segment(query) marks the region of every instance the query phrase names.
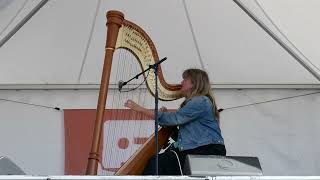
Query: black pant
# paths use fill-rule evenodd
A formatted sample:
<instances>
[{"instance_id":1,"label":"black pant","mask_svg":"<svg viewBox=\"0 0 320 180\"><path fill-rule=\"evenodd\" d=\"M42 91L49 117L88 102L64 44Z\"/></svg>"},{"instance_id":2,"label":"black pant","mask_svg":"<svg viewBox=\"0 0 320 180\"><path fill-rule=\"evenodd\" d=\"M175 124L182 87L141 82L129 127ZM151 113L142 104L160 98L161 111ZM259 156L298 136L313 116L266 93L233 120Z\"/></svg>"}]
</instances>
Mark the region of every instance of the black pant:
<instances>
[{"instance_id":1,"label":"black pant","mask_svg":"<svg viewBox=\"0 0 320 180\"><path fill-rule=\"evenodd\" d=\"M220 155L225 156L226 154L226 150L224 145L218 144L209 144L192 149L183 151L179 151L178 149L172 148L167 149L164 153L160 154L159 153L158 166L158 174L161 175L181 175L180 168L181 165L181 170L183 170L185 161L186 155L190 154L207 155ZM154 175L156 174L155 169L156 169L155 164L155 156L154 156L149 159L149 160L143 172L143 175ZM180 167L177 159L176 154L178 155L180 162Z\"/></svg>"}]
</instances>

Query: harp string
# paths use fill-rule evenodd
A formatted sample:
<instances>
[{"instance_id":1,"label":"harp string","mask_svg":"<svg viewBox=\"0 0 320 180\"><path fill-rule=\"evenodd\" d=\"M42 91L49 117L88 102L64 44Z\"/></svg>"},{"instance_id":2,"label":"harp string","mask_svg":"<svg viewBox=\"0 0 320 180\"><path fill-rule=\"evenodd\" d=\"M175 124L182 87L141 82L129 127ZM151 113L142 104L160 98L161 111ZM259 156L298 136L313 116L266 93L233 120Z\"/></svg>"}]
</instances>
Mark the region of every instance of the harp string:
<instances>
[{"instance_id":1,"label":"harp string","mask_svg":"<svg viewBox=\"0 0 320 180\"><path fill-rule=\"evenodd\" d=\"M129 93L119 93L116 88L108 90L109 96L101 91L99 93L98 116L101 112L101 100L107 96L106 109L114 109L111 113L113 121L101 122L100 115L95 122L95 130L93 134L93 142L88 160L86 174L91 175L96 174L97 162L94 154L99 153L100 168L98 167L99 174L114 174L115 170L117 175L124 175L129 174L136 175L141 174L143 165L147 163L143 157L149 158L153 153L149 142L144 149L139 149L131 158L128 153L132 154L133 151L137 150L140 143L134 146L130 145L135 141L132 137L128 137L131 144L127 147L118 148L118 140L127 136L124 132L130 132L129 136L142 137L141 139L146 140L153 133L154 121L147 122L126 120L131 116L134 119L146 119L140 114L128 113L130 110L115 110L118 109L123 109L124 102L128 99L132 99L147 108L153 108L154 103L150 102L155 98L149 98L154 92L154 73L150 70L146 88ZM104 64L103 75L109 75L104 81L105 83L110 81L111 85L116 87L120 80L126 81L134 75L141 72L141 69L134 71L140 64L144 69L148 68L150 64L157 62L159 58L155 47L152 41L145 31L135 24L127 20L123 19L123 13L116 11L108 11L107 16L107 25L108 29L106 43L106 50L114 49L118 49L116 53L110 51L106 51L105 56L105 60L107 64ZM167 101L178 99L180 97L178 93L181 86L166 83L163 78L162 73L159 73L160 80L158 86L160 99ZM127 89L134 87L144 80L141 78L124 87ZM163 140L167 139L169 131L165 131L161 134ZM127 160L127 158L130 158L121 169L117 171L120 165L119 163ZM119 48L126 48L135 55L127 55L126 50L119 50ZM138 61L125 61L136 56L140 60ZM127 62L135 62L135 66L132 64L127 64ZM105 90L105 84L100 86ZM115 117L120 114L120 120ZM110 111L108 111L108 116L110 116ZM124 130L119 130L123 126ZM151 136L150 142L153 141ZM115 57L118 60L114 61Z\"/></svg>"},{"instance_id":2,"label":"harp string","mask_svg":"<svg viewBox=\"0 0 320 180\"><path fill-rule=\"evenodd\" d=\"M125 150L117 150L118 139L116 139L120 137L116 137L117 131L130 132L132 133L124 136L131 137L143 137L145 133L143 130L142 125L139 121L124 121L118 120L112 128L108 131L104 131L105 137L112 141L104 141L103 166L103 174L110 175L115 172L109 172L110 168L117 168L119 164L115 165L114 162L119 162L127 160L136 150L138 148L134 145L132 145L134 140L129 142L129 148ZM112 73L113 78L117 82L121 80L125 81L142 71L141 68L136 58L132 53L124 49L120 49L115 51L115 58L113 62ZM123 109L124 102L128 99L132 99L143 106L146 106L146 88L140 88L135 91L128 93L120 93L117 89L110 91L107 100L111 102L107 109ZM131 113L124 114L124 119L143 119L142 114L130 112ZM142 75L139 79L135 80L127 85L126 88L133 88L145 80ZM123 112L119 111L112 111L111 116L119 120L118 116ZM139 130L137 132L129 130L133 128ZM118 156L114 156L113 154L118 154ZM109 144L109 143L113 143L113 146ZM128 157L128 151L130 155Z\"/></svg>"},{"instance_id":3,"label":"harp string","mask_svg":"<svg viewBox=\"0 0 320 180\"><path fill-rule=\"evenodd\" d=\"M145 84L135 90L130 92L119 92L117 88L109 90L107 97L107 109L112 109L111 114L112 119L118 119L114 121L107 121L103 126L103 136L102 161L100 165L99 174L106 175L113 175L120 166L120 163L124 163L137 151L143 140L147 139L154 131L154 121L138 121L146 118L140 113L135 113L131 111L122 111L125 109L124 104L126 100L131 99L143 106L152 109L154 105L154 98L149 92ZM110 78L110 82L116 85L120 81L127 81L142 71L141 65L134 54L129 50L120 48L115 50L113 57ZM145 79L149 74L152 79L153 69L143 75L127 84L123 89L127 90L135 88L140 84L144 82ZM123 30L122 37L126 32L126 36L135 36L133 29L129 28L124 28ZM142 53L148 53L148 50L145 49L146 39L140 42ZM151 83L151 89L155 89L155 84ZM145 54L146 58L150 56L149 54ZM118 143L128 143L126 148L126 144L120 144ZM126 47L121 44L120 47ZM123 141L118 141L122 138ZM120 148L121 145L123 149Z\"/></svg>"}]
</instances>

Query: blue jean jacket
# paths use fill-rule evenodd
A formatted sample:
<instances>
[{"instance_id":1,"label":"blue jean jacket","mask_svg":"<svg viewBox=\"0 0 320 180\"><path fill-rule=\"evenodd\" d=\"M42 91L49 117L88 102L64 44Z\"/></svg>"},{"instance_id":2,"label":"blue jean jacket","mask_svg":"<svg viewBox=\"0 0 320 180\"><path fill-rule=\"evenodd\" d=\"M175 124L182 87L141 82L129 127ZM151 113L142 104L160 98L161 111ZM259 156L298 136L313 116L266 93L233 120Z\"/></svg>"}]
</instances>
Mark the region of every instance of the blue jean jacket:
<instances>
[{"instance_id":1,"label":"blue jean jacket","mask_svg":"<svg viewBox=\"0 0 320 180\"><path fill-rule=\"evenodd\" d=\"M187 102L184 106L175 112L159 112L158 117L159 124L162 126L179 126L179 130L177 144L177 148L181 151L195 148L201 146L209 144L224 144L224 140L221 134L221 131L213 111L212 104L208 97L204 96L196 96L187 101Z\"/></svg>"}]
</instances>

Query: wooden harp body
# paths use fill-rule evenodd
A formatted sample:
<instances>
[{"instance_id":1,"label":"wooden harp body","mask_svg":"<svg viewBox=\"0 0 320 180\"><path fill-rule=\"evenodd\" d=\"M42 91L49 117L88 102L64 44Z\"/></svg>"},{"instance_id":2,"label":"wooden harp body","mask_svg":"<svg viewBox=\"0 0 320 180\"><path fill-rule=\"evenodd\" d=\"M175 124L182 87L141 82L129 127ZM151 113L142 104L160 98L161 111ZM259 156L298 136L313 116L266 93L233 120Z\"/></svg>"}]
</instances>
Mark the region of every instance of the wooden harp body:
<instances>
[{"instance_id":1,"label":"wooden harp body","mask_svg":"<svg viewBox=\"0 0 320 180\"><path fill-rule=\"evenodd\" d=\"M152 41L145 31L135 24L125 19L123 13L116 11L109 11L107 14L107 36L105 50L105 55L97 108L93 138L86 171L86 175L96 175L100 156L99 155L99 149L101 145L101 139L103 119L109 84L114 53L118 49L124 49L132 53L138 61L137 62L141 68L141 72L148 68L151 65L159 61L159 58L155 47ZM114 175L137 175L141 174L147 162L151 156L155 154L155 143L154 135L153 134L122 166ZM165 82L162 72L160 65L158 71L158 77L159 81L158 86L159 100L170 101L180 98L179 91L182 87L179 85L171 85ZM150 93L154 96L155 88L155 79L154 72L149 72L148 75L144 75L146 86ZM166 143L171 133L170 128L161 128L159 131L159 147Z\"/></svg>"}]
</instances>

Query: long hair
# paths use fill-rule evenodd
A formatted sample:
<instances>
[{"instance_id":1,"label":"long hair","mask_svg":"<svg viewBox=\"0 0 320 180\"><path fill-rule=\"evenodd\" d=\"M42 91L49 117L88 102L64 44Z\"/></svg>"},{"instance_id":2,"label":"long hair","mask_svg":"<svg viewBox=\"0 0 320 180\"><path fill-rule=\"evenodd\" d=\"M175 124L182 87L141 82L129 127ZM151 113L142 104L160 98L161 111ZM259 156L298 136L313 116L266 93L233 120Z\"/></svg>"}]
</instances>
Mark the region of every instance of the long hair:
<instances>
[{"instance_id":1,"label":"long hair","mask_svg":"<svg viewBox=\"0 0 320 180\"><path fill-rule=\"evenodd\" d=\"M212 90L211 89L210 81L207 73L204 71L200 69L188 69L183 72L182 77L185 79L190 79L193 85L193 86L189 95L185 97L186 99L181 105L181 107L184 106L186 101L196 96L202 96L200 95L206 96L209 98L212 103L213 107L213 111L218 122L219 122L220 117Z\"/></svg>"}]
</instances>

